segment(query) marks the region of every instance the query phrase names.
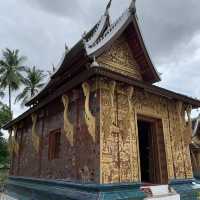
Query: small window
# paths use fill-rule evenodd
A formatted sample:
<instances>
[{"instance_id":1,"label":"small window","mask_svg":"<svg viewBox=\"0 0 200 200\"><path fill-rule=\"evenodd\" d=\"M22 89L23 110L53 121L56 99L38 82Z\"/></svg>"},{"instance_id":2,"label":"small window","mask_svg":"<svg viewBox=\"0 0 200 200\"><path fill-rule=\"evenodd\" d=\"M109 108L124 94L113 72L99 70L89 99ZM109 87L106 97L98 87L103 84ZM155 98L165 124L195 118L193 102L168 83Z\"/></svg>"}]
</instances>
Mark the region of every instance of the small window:
<instances>
[{"instance_id":1,"label":"small window","mask_svg":"<svg viewBox=\"0 0 200 200\"><path fill-rule=\"evenodd\" d=\"M60 140L61 134L60 130L58 130L50 132L49 136L48 140L49 139L48 157L49 161L50 160L58 159L59 158L60 148Z\"/></svg>"}]
</instances>

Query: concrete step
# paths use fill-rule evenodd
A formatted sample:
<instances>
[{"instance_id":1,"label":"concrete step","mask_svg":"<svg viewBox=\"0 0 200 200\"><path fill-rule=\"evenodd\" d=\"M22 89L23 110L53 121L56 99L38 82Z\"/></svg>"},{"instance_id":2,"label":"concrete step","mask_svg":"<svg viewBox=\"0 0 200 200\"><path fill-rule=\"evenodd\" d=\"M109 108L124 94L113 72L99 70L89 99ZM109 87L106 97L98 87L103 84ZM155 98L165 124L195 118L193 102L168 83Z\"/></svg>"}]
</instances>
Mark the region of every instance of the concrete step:
<instances>
[{"instance_id":1,"label":"concrete step","mask_svg":"<svg viewBox=\"0 0 200 200\"><path fill-rule=\"evenodd\" d=\"M144 199L146 200L180 200L180 195L178 194L177 193L173 188L169 187L169 185L158 185L154 186L145 186L141 187L141 189L145 194L146 192L147 198Z\"/></svg>"}]
</instances>

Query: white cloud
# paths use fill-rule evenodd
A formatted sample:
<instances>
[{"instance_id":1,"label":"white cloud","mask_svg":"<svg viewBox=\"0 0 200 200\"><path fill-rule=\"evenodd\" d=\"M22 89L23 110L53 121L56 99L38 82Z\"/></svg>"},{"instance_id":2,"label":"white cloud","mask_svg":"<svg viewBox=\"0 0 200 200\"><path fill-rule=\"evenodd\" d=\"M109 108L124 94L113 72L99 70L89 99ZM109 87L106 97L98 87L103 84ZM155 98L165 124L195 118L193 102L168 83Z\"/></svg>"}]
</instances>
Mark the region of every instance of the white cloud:
<instances>
[{"instance_id":1,"label":"white cloud","mask_svg":"<svg viewBox=\"0 0 200 200\"><path fill-rule=\"evenodd\" d=\"M191 40L188 44L177 46L177 49L173 51L173 55L167 58L163 59L164 60L160 66L159 65L159 70L163 74L162 78L163 80L160 85L179 92L195 97L200 97L200 85L199 87L200 78L200 34L199 34L194 37Z\"/></svg>"}]
</instances>

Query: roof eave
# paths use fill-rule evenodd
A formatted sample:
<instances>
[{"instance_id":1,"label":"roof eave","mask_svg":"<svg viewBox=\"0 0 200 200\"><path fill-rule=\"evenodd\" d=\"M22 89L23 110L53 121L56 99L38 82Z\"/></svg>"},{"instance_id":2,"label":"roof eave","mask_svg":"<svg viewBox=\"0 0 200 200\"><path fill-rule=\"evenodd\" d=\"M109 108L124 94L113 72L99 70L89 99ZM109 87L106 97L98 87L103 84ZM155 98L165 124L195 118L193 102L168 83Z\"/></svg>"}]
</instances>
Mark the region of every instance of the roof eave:
<instances>
[{"instance_id":1,"label":"roof eave","mask_svg":"<svg viewBox=\"0 0 200 200\"><path fill-rule=\"evenodd\" d=\"M161 78L153 63L149 52L145 44L143 35L137 19L136 12L133 18L133 21L134 27L137 32L137 34L139 38L140 44L143 50L145 56L148 62L149 66L150 67L152 72L154 75L154 79L151 81L149 82L153 83L160 82L161 80Z\"/></svg>"},{"instance_id":2,"label":"roof eave","mask_svg":"<svg viewBox=\"0 0 200 200\"><path fill-rule=\"evenodd\" d=\"M39 93L24 105L26 106L30 106L34 104L34 103L38 101L43 94L43 92L45 92L47 88L51 83L51 82L55 77L59 75L61 71L64 66L68 65L72 58L74 58L76 54L82 51L85 51L85 49L83 44L83 40L80 40L65 56L59 68L56 72L51 78L49 82L45 88ZM86 51L85 53L86 57L87 56Z\"/></svg>"},{"instance_id":3,"label":"roof eave","mask_svg":"<svg viewBox=\"0 0 200 200\"><path fill-rule=\"evenodd\" d=\"M58 93L54 94L45 102L45 101L34 107L30 109L21 115L17 118L11 121L2 127L3 129L7 130L9 129L15 124L27 117L32 113L37 111L42 108L50 102L57 98L65 92L66 92L80 84L82 82L94 76L102 76L110 78L117 81L123 82L127 84L132 85L139 88L142 88L148 92L149 92L156 95L162 96L171 100L173 99L181 101L192 106L193 110L200 107L200 100L189 97L188 96L176 93L163 88L145 83L132 78L126 78L128 77L122 75L115 72L113 72L107 69L104 69L100 67L95 67L89 69L82 73L80 77L76 77L68 82L60 88L58 89Z\"/></svg>"}]
</instances>

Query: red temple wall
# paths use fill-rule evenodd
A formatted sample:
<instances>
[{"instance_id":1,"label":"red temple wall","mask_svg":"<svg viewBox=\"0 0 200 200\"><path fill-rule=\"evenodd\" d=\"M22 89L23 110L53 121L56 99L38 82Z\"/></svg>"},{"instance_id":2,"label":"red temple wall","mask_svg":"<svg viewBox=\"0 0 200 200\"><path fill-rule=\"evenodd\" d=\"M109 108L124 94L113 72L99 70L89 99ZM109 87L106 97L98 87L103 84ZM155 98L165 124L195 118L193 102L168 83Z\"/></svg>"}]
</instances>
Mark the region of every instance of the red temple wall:
<instances>
[{"instance_id":1,"label":"red temple wall","mask_svg":"<svg viewBox=\"0 0 200 200\"><path fill-rule=\"evenodd\" d=\"M14 154L13 153L11 174L15 176L20 176L37 177L51 179L60 179L81 181L88 182L99 182L99 165L100 161L99 154L99 139L98 122L96 126L96 138L95 143L89 133L85 120L84 114L85 104L85 97L81 86L75 90L74 90L69 93L70 100L69 109L69 113L68 113L70 121L74 126L74 142L73 147L69 141L64 130L64 121L63 116L64 108L61 97L57 99L41 110L37 114L38 118L36 128L37 134L41 139L41 143L37 153L32 143L32 123L30 117L24 120L23 128L18 128L17 133L17 140L20 147L18 155ZM49 160L48 156L49 140L49 133L59 129L61 133L59 159ZM91 111L97 120L99 117L99 98L98 91L96 91L91 93L90 98L90 107Z\"/></svg>"}]
</instances>

